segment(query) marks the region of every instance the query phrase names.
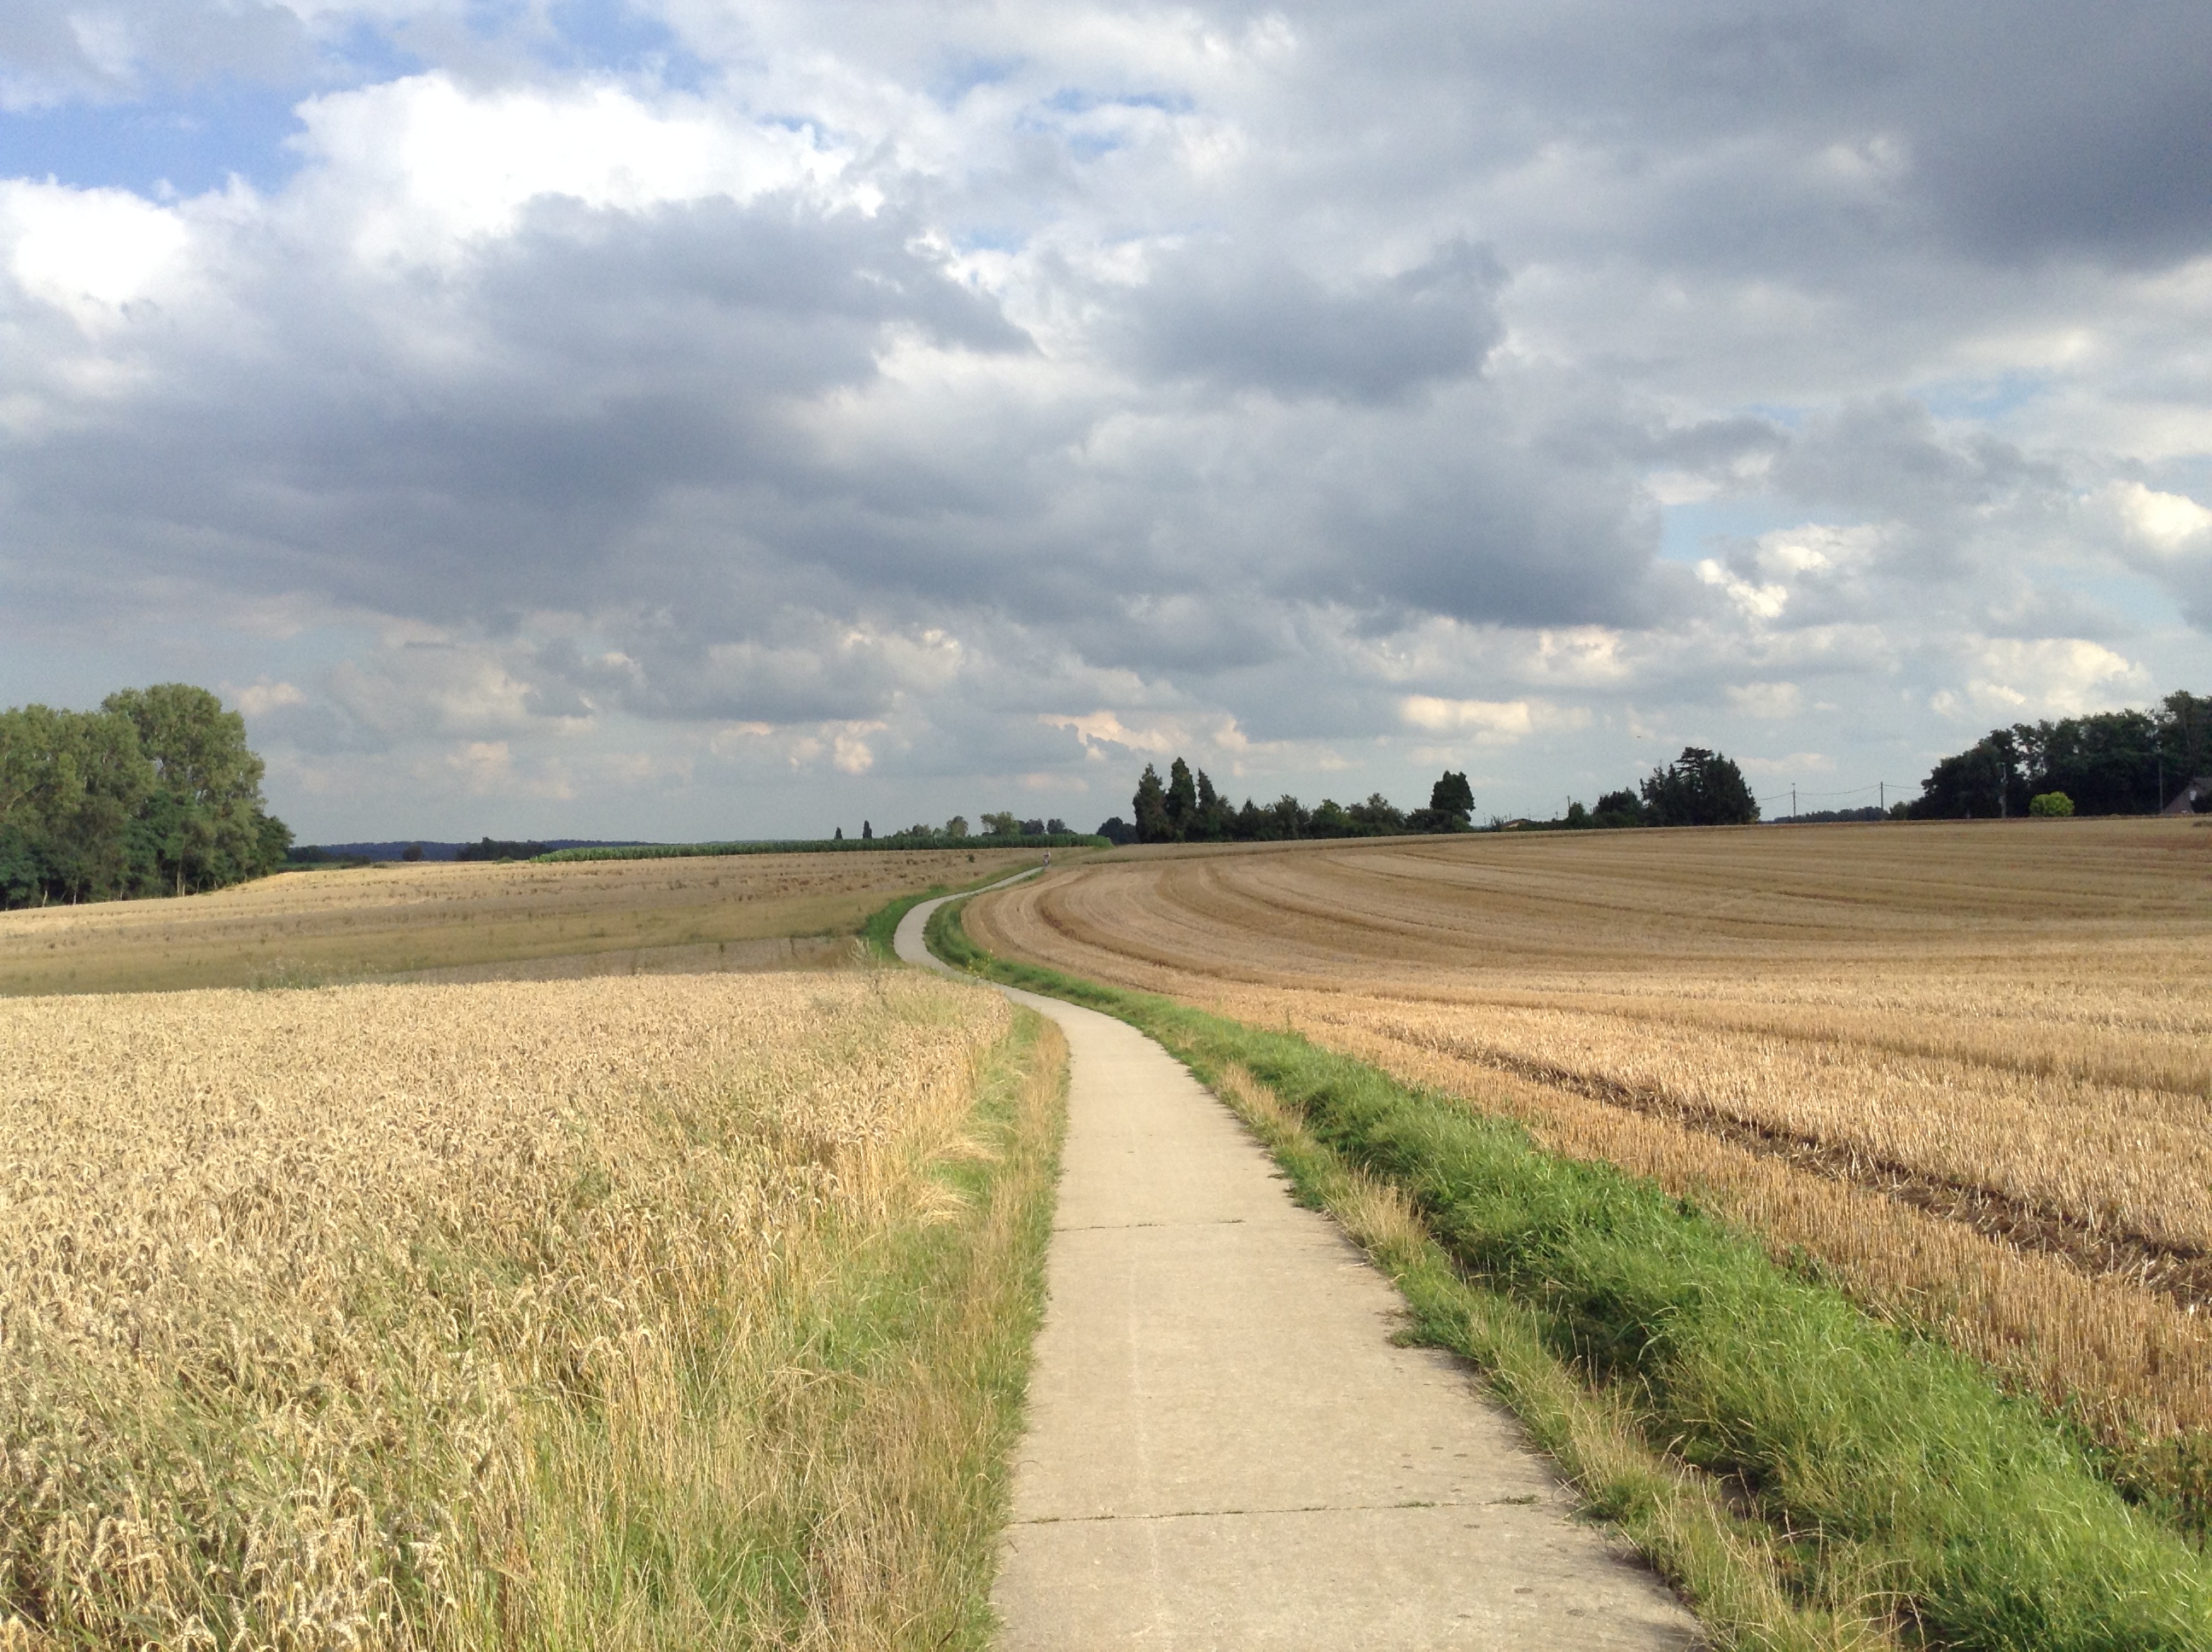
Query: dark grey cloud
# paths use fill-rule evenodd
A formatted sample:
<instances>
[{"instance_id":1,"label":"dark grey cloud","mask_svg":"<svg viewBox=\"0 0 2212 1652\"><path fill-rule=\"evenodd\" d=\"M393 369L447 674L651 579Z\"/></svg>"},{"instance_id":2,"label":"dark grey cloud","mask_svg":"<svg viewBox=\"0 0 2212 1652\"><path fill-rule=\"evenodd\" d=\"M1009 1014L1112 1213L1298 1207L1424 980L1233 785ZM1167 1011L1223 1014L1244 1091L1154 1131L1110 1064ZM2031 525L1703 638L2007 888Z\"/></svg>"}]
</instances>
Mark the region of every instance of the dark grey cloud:
<instances>
[{"instance_id":1,"label":"dark grey cloud","mask_svg":"<svg viewBox=\"0 0 2212 1652\"><path fill-rule=\"evenodd\" d=\"M2142 0L2089 8L2049 0L1996 9L1813 0L1753 9L1705 0L1657 5L1597 0L1545 8L1404 6L1294 11L1299 27L1326 44L1304 92L1316 121L1367 144L1387 131L1396 164L1360 181L1411 206L1452 175L1472 181L1565 155L1573 165L1537 222L1493 238L1508 263L1536 250L1633 246L1655 263L1798 273L1848 283L1871 258L1912 252L2002 265L2080 258L2122 264L2173 263L2212 244L2212 13L2185 0Z\"/></svg>"},{"instance_id":2,"label":"dark grey cloud","mask_svg":"<svg viewBox=\"0 0 2212 1652\"><path fill-rule=\"evenodd\" d=\"M1501 335L1494 301L1504 271L1486 251L1459 239L1436 249L1420 264L1388 277L1359 279L1334 289L1317 281L1282 252L1200 239L1164 256L1126 301L1126 355L1132 367L1149 379L1196 380L1220 389L1375 403L1395 399L1421 387L1474 374Z\"/></svg>"},{"instance_id":3,"label":"dark grey cloud","mask_svg":"<svg viewBox=\"0 0 2212 1652\"><path fill-rule=\"evenodd\" d=\"M2053 489L2063 484L2056 466L2032 460L2012 444L1979 435L1946 439L1923 404L1908 398L1894 397L1848 405L1808 422L1780 456L1773 470L1774 481L1787 495L1819 507L1861 513L1887 512L1920 518L1976 509L2025 489Z\"/></svg>"},{"instance_id":4,"label":"dark grey cloud","mask_svg":"<svg viewBox=\"0 0 2212 1652\"><path fill-rule=\"evenodd\" d=\"M336 602L431 620L483 619L515 604L576 605L633 597L653 574L622 566L623 542L657 498L689 486L807 492L820 468L780 416L787 406L872 379L887 329L901 328L947 346L994 353L1030 348L988 301L952 282L897 216L808 213L785 199L744 206L717 200L618 214L548 201L465 276L393 292L344 270L272 258L243 295L256 313L249 335L181 339L157 328L147 346L161 369L155 395L47 435L18 478L16 508L58 544L74 539L88 580L150 559L229 585L281 590L311 585ZM453 361L426 345L425 332L448 336Z\"/></svg>"}]
</instances>

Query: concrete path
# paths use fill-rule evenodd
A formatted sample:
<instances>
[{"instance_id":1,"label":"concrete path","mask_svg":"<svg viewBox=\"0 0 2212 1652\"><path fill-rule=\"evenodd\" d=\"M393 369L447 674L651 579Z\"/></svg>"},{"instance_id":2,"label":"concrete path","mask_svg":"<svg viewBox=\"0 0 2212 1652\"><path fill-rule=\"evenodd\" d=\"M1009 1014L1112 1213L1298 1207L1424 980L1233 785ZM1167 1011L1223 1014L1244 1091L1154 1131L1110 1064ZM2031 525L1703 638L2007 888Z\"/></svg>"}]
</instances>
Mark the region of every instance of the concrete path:
<instances>
[{"instance_id":1,"label":"concrete path","mask_svg":"<svg viewBox=\"0 0 2212 1652\"><path fill-rule=\"evenodd\" d=\"M1391 1345L1401 1309L1395 1291L1327 1218L1294 1205L1271 1160L1223 1106L1160 1047L1121 1021L1054 1000L1003 989L1062 1026L1073 1051L1070 1120L1048 1267L1049 1306L1037 1345L1005 1564L994 1594L1008 1649L1680 1649L1698 1643L1695 1622L1654 1576L1598 1529L1571 1521L1572 1502L1507 1416L1450 1355ZM900 957L942 969L921 944L933 901L910 911L895 938Z\"/></svg>"}]
</instances>

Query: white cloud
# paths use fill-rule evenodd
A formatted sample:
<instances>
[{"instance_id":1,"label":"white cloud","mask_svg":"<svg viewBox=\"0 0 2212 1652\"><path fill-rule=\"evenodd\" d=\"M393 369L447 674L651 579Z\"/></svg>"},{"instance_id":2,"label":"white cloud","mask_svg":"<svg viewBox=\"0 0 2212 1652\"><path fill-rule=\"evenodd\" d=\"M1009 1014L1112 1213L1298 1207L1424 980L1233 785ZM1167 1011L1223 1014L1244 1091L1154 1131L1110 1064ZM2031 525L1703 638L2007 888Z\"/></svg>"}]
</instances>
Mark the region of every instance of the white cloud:
<instances>
[{"instance_id":1,"label":"white cloud","mask_svg":"<svg viewBox=\"0 0 2212 1652\"><path fill-rule=\"evenodd\" d=\"M1833 773L1837 766L1832 757L1823 752L1801 751L1774 758L1747 757L1740 760L1739 766L1750 774L1784 780L1807 775L1823 775ZM1826 806L1808 799L1803 807Z\"/></svg>"},{"instance_id":2,"label":"white cloud","mask_svg":"<svg viewBox=\"0 0 2212 1652\"><path fill-rule=\"evenodd\" d=\"M2152 686L2151 676L2139 665L2100 644L2077 638L2002 639L1983 640L1967 652L1973 674L1965 684L1964 696L1947 689L1936 696L1936 709L1954 718L1978 714L2022 718L2068 716L2110 708L2148 695Z\"/></svg>"},{"instance_id":3,"label":"white cloud","mask_svg":"<svg viewBox=\"0 0 2212 1652\"><path fill-rule=\"evenodd\" d=\"M836 732L832 738L833 764L840 772L854 775L865 774L874 765L874 753L863 736L885 729L889 726L878 720L855 724Z\"/></svg>"},{"instance_id":4,"label":"white cloud","mask_svg":"<svg viewBox=\"0 0 2212 1652\"><path fill-rule=\"evenodd\" d=\"M9 272L24 294L68 313L86 331L107 331L124 321L126 306L166 292L185 271L191 234L181 214L118 189L80 189L14 179L0 180L0 241Z\"/></svg>"},{"instance_id":5,"label":"white cloud","mask_svg":"<svg viewBox=\"0 0 2212 1652\"><path fill-rule=\"evenodd\" d=\"M298 111L307 131L297 143L318 164L311 191L332 214L350 221L352 246L364 263L450 264L487 239L513 234L527 203L550 196L632 213L656 204L720 197L744 203L775 190L802 187L849 205L866 203L852 190L835 187L850 155L818 145L811 131L756 122L692 98L665 97L651 102L612 83L476 91L436 72L307 100Z\"/></svg>"},{"instance_id":6,"label":"white cloud","mask_svg":"<svg viewBox=\"0 0 2212 1652\"><path fill-rule=\"evenodd\" d=\"M1406 696L1400 702L1400 714L1406 725L1431 734L1471 734L1480 744L1511 743L1535 732L1579 729L1589 725L1591 714L1583 708L1559 708L1544 701L1526 699L1504 701L1450 699L1419 695Z\"/></svg>"},{"instance_id":7,"label":"white cloud","mask_svg":"<svg viewBox=\"0 0 2212 1652\"><path fill-rule=\"evenodd\" d=\"M1730 704L1742 714L1765 720L1782 720L1797 716L1804 706L1804 696L1798 684L1789 682L1771 682L1729 686L1726 692Z\"/></svg>"},{"instance_id":8,"label":"white cloud","mask_svg":"<svg viewBox=\"0 0 2212 1652\"><path fill-rule=\"evenodd\" d=\"M2185 495L2154 490L2135 481L2112 483L2107 495L2123 525L2136 542L2160 554L2170 556L2190 550L2201 551L2212 546L2212 511Z\"/></svg>"},{"instance_id":9,"label":"white cloud","mask_svg":"<svg viewBox=\"0 0 2212 1652\"><path fill-rule=\"evenodd\" d=\"M1723 591L1749 619L1765 621L1779 618L1789 603L1789 590L1781 583L1754 584L1731 573L1717 560L1707 558L1696 563L1697 576L1705 584Z\"/></svg>"},{"instance_id":10,"label":"white cloud","mask_svg":"<svg viewBox=\"0 0 2212 1652\"><path fill-rule=\"evenodd\" d=\"M262 718L285 708L301 706L307 703L307 695L296 686L288 682L273 681L265 677L234 694L237 710L249 719Z\"/></svg>"},{"instance_id":11,"label":"white cloud","mask_svg":"<svg viewBox=\"0 0 2212 1652\"><path fill-rule=\"evenodd\" d=\"M1089 755L1102 756L1100 746L1111 745L1133 751L1167 755L1184 741L1181 731L1167 727L1131 728L1112 710L1102 709L1084 714L1039 714L1036 720L1048 726L1069 729L1082 740Z\"/></svg>"}]
</instances>

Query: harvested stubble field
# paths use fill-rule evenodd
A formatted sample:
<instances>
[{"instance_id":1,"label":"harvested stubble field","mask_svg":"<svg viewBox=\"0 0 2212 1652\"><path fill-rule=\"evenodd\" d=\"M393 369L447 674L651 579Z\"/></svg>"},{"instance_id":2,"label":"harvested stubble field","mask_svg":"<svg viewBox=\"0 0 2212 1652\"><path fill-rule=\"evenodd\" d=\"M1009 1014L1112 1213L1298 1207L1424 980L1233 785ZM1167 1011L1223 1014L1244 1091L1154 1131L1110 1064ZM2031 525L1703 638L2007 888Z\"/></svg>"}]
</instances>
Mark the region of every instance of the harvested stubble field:
<instances>
[{"instance_id":1,"label":"harvested stubble field","mask_svg":"<svg viewBox=\"0 0 2212 1652\"><path fill-rule=\"evenodd\" d=\"M2212 1508L2212 835L2179 821L2074 822L1556 835L1125 854L972 902L967 928L990 951L1181 999L1248 1023L1280 1027L1525 1124L1544 1145L1644 1173L1759 1231L1777 1254L1806 1256L1877 1312L1934 1327L2021 1385L2072 1410L2118 1452L2118 1469L2203 1527Z\"/></svg>"},{"instance_id":2,"label":"harvested stubble field","mask_svg":"<svg viewBox=\"0 0 2212 1652\"><path fill-rule=\"evenodd\" d=\"M1006 1449L1033 1327L1062 1046L993 994L897 971L27 999L0 1021L0 1644L237 1648L975 1644L982 1637Z\"/></svg>"},{"instance_id":3,"label":"harvested stubble field","mask_svg":"<svg viewBox=\"0 0 2212 1652\"><path fill-rule=\"evenodd\" d=\"M965 885L993 872L1035 863L1033 852L981 850L750 855L680 860L537 864L427 863L295 872L186 898L0 912L0 995L319 983L406 975L519 974L521 963L549 974L823 966L836 962L865 918L896 894L937 884Z\"/></svg>"}]
</instances>

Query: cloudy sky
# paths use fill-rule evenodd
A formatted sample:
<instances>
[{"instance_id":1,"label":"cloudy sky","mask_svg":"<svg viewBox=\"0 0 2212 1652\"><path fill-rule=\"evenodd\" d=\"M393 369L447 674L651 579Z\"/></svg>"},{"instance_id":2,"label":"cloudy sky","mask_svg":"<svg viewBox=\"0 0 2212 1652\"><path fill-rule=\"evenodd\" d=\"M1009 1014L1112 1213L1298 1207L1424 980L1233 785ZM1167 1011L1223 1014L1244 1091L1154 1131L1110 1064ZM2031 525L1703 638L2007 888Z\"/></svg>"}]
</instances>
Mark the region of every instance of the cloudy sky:
<instances>
[{"instance_id":1,"label":"cloudy sky","mask_svg":"<svg viewBox=\"0 0 2212 1652\"><path fill-rule=\"evenodd\" d=\"M1763 795L1849 805L1905 784L1990 726L2212 684L2212 7L2177 4L1700 3L1700 0L1381 0L1322 5L874 4L852 0L17 0L0 10L0 701L90 705L116 685L181 677L221 691L269 759L270 802L305 837L809 835L1006 807L1086 826L1119 811L1144 761L1185 751L1234 794L1425 797L1443 766L1470 771L1480 813L1554 812L1696 743L1737 756Z\"/></svg>"}]
</instances>

